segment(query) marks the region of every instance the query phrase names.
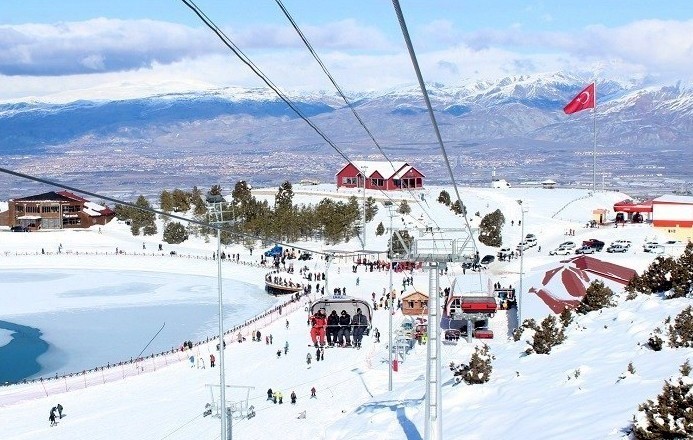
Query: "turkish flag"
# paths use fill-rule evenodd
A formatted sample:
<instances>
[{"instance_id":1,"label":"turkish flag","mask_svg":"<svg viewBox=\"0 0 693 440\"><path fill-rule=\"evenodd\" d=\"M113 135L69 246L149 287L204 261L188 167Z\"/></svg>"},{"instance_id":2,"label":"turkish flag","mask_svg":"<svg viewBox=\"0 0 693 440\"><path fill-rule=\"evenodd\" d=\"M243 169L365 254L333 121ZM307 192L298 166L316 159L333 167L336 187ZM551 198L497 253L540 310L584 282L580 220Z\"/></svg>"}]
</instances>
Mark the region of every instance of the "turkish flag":
<instances>
[{"instance_id":1,"label":"turkish flag","mask_svg":"<svg viewBox=\"0 0 693 440\"><path fill-rule=\"evenodd\" d=\"M595 83L592 83L583 90L571 101L564 107L564 111L566 114L570 114L578 112L587 109L591 108L595 108L596 101L595 92Z\"/></svg>"}]
</instances>

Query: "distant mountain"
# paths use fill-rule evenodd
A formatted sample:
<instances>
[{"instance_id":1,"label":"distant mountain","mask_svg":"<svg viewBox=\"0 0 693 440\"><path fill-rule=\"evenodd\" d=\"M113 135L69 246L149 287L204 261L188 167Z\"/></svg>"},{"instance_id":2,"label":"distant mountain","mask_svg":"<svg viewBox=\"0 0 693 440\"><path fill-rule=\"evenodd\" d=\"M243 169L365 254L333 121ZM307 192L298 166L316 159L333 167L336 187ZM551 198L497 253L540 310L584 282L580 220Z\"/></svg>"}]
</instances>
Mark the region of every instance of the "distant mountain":
<instances>
[{"instance_id":1,"label":"distant mountain","mask_svg":"<svg viewBox=\"0 0 693 440\"><path fill-rule=\"evenodd\" d=\"M37 154L47 147L57 147L87 138L90 144L106 143L117 136L119 143L157 137L157 133L187 131L186 146L192 136L200 146L208 136L211 143L224 142L223 131L230 121L242 120L244 124L235 124L229 136L261 149L296 139L299 144L324 142L306 127L305 123L286 125L298 118L287 104L267 90L230 88L202 93L160 95L136 99L113 101L76 101L65 105L35 102L0 104L0 154ZM562 113L562 107L587 84L587 79L560 74L508 77L496 82L477 81L454 87L437 84L427 86L444 139L449 140L452 147L467 145L501 145L511 143L524 147L539 142L546 148L590 144L592 137L592 113L584 112L568 116ZM693 90L676 85L653 87L634 81L604 80L597 81L597 124L599 144L607 147L637 149L657 147L689 148L693 140ZM406 145L435 144L427 111L418 85L380 92L354 94L350 100L378 141L384 139L383 145L396 149ZM347 148L366 145L372 148L364 131L357 126L351 112L338 96L323 94L293 94L290 98L304 115L313 119L325 134ZM177 145L169 139L166 147L176 150Z\"/></svg>"}]
</instances>

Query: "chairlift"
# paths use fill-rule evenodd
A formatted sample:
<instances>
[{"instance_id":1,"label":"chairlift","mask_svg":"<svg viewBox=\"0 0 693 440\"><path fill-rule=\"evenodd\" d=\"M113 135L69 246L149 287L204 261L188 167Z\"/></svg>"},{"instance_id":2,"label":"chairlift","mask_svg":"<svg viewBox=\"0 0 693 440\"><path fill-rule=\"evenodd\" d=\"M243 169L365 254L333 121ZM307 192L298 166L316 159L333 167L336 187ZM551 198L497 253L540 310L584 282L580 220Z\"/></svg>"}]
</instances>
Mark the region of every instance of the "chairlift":
<instances>
[{"instance_id":1,"label":"chairlift","mask_svg":"<svg viewBox=\"0 0 693 440\"><path fill-rule=\"evenodd\" d=\"M310 305L309 310L310 315L317 313L320 309L324 309L326 316L330 315L332 311L336 311L338 315L344 310L352 317L356 314L357 309L361 309L362 314L368 319L368 325L365 334L369 334L372 326L372 309L368 302L368 301L346 296L335 296L333 297L323 297L315 301Z\"/></svg>"}]
</instances>

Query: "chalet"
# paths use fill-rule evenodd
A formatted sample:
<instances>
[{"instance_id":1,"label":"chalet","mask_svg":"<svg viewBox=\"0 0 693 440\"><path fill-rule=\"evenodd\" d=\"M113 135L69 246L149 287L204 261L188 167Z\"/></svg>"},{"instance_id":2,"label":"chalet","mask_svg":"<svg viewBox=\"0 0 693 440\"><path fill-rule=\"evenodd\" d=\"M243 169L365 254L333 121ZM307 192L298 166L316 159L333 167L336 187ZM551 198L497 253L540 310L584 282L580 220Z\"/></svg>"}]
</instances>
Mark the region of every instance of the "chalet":
<instances>
[{"instance_id":1,"label":"chalet","mask_svg":"<svg viewBox=\"0 0 693 440\"><path fill-rule=\"evenodd\" d=\"M49 192L22 198L10 199L8 203L8 210L0 214L0 226L20 226L29 230L77 228L85 228L95 225L105 225L115 216L115 212L106 206L99 205L67 191Z\"/></svg>"},{"instance_id":2,"label":"chalet","mask_svg":"<svg viewBox=\"0 0 693 440\"><path fill-rule=\"evenodd\" d=\"M428 313L428 297L426 294L416 291L401 298L402 304L401 308L404 315L411 316L416 316L426 314Z\"/></svg>"},{"instance_id":3,"label":"chalet","mask_svg":"<svg viewBox=\"0 0 693 440\"><path fill-rule=\"evenodd\" d=\"M369 161L353 161L344 166L336 175L337 188L343 187L350 188L363 188L365 179L365 189L386 190L417 189L423 188L423 180L425 176L414 167L405 162Z\"/></svg>"}]
</instances>

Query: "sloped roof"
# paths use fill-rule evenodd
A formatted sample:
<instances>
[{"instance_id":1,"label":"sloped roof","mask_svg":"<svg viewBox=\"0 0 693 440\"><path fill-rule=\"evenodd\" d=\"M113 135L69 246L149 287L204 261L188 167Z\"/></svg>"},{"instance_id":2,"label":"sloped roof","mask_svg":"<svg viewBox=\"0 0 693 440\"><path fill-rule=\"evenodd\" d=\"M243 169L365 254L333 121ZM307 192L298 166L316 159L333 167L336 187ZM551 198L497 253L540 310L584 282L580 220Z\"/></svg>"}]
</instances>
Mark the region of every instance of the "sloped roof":
<instances>
[{"instance_id":1,"label":"sloped roof","mask_svg":"<svg viewBox=\"0 0 693 440\"><path fill-rule=\"evenodd\" d=\"M55 192L51 191L52 192L48 192L36 195L13 199L16 202L20 201L43 202L47 201L62 202L70 202L75 200Z\"/></svg>"},{"instance_id":2,"label":"sloped roof","mask_svg":"<svg viewBox=\"0 0 693 440\"><path fill-rule=\"evenodd\" d=\"M546 270L540 280L528 289L528 293L533 294L549 309L554 313L559 314L567 307L572 309L576 307L584 296L589 285L594 279L602 279L607 282L623 286L637 273L633 269L600 260L589 256L582 255L560 261L560 266Z\"/></svg>"},{"instance_id":3,"label":"sloped roof","mask_svg":"<svg viewBox=\"0 0 693 440\"><path fill-rule=\"evenodd\" d=\"M401 300L404 301L409 298L412 297L416 296L423 297L427 299L428 299L428 295L422 292L416 291L413 292L408 294L402 297Z\"/></svg>"},{"instance_id":4,"label":"sloped roof","mask_svg":"<svg viewBox=\"0 0 693 440\"><path fill-rule=\"evenodd\" d=\"M83 203L89 201L75 194L65 190L62 191L60 191L57 193L73 200L78 201Z\"/></svg>"},{"instance_id":5,"label":"sloped roof","mask_svg":"<svg viewBox=\"0 0 693 440\"><path fill-rule=\"evenodd\" d=\"M398 171L402 170L402 168L407 167L407 172L411 167L405 162L372 161L354 161L350 162L360 171L364 173L368 178L376 172L386 179L392 178Z\"/></svg>"},{"instance_id":6,"label":"sloped roof","mask_svg":"<svg viewBox=\"0 0 693 440\"><path fill-rule=\"evenodd\" d=\"M656 198L651 201L654 203L666 203L687 204L693 204L693 196L676 195L672 194L668 194Z\"/></svg>"}]
</instances>

